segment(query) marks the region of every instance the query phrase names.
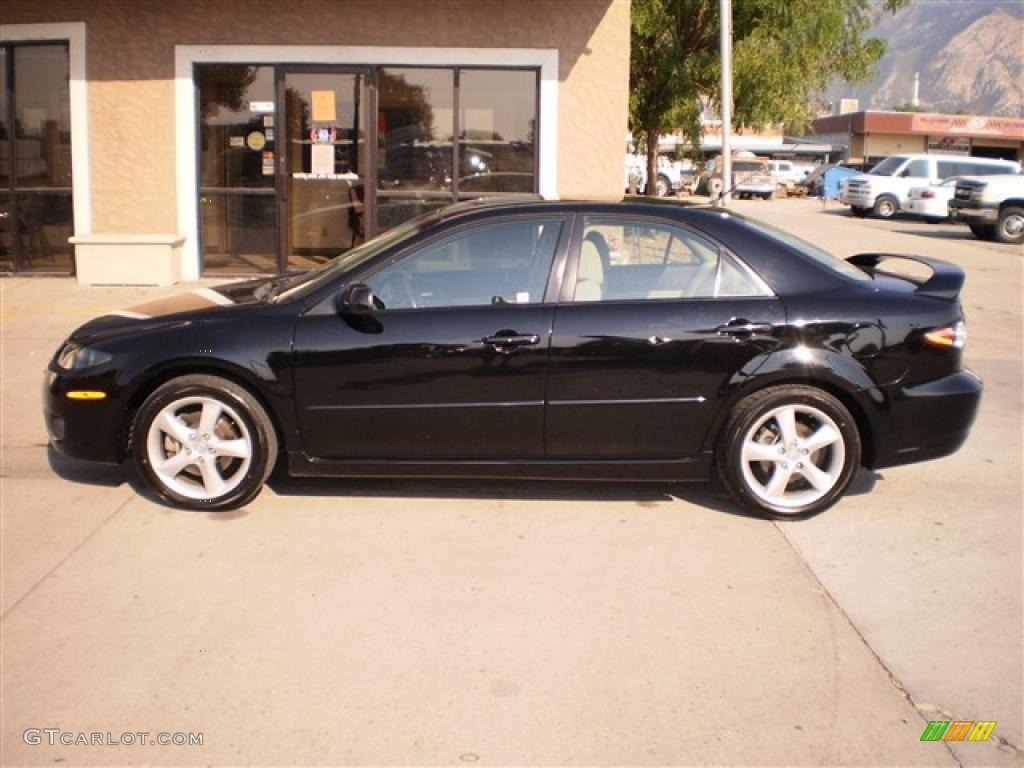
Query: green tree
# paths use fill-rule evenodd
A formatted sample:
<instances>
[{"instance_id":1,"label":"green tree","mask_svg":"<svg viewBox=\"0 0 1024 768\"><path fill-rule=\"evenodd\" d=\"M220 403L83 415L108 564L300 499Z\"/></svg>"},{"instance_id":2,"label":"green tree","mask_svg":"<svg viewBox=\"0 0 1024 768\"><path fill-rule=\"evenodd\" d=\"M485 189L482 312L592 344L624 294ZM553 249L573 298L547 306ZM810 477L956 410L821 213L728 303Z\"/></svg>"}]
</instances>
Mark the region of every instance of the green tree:
<instances>
[{"instance_id":1,"label":"green tree","mask_svg":"<svg viewBox=\"0 0 1024 768\"><path fill-rule=\"evenodd\" d=\"M854 83L868 78L884 52L884 41L866 36L874 20L877 6L870 0L733 0L733 117L735 124L759 126L779 122L798 129L806 126L817 112L824 89L837 76ZM630 124L635 135L646 145L648 178L655 178L658 136L673 129L682 129L693 147L699 146L701 99L720 104L721 73L719 0L632 0ZM895 12L910 0L884 0L880 12Z\"/></svg>"}]
</instances>

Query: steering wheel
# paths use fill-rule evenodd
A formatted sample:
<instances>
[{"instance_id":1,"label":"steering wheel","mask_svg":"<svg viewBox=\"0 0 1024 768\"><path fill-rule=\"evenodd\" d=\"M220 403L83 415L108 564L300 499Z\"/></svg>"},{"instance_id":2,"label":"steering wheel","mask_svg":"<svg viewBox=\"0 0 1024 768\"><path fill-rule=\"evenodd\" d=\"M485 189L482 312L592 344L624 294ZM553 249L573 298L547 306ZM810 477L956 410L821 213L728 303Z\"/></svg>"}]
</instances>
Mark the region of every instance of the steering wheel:
<instances>
[{"instance_id":1,"label":"steering wheel","mask_svg":"<svg viewBox=\"0 0 1024 768\"><path fill-rule=\"evenodd\" d=\"M419 308L414 284L414 280L410 272L398 270L393 272L388 272L382 275L373 287L375 293L388 309Z\"/></svg>"}]
</instances>

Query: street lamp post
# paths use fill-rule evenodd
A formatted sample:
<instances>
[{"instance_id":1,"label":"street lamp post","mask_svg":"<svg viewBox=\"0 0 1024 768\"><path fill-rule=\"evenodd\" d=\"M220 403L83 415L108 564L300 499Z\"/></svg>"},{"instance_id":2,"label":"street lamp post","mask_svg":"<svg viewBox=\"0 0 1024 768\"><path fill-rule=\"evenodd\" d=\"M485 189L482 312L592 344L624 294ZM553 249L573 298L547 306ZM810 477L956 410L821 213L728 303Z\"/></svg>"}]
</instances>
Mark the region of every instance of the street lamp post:
<instances>
[{"instance_id":1,"label":"street lamp post","mask_svg":"<svg viewBox=\"0 0 1024 768\"><path fill-rule=\"evenodd\" d=\"M730 191L732 186L731 157L732 84L732 23L731 0L720 0L721 36L720 44L721 54L721 147L722 191L719 203L724 206L728 205L731 199Z\"/></svg>"}]
</instances>

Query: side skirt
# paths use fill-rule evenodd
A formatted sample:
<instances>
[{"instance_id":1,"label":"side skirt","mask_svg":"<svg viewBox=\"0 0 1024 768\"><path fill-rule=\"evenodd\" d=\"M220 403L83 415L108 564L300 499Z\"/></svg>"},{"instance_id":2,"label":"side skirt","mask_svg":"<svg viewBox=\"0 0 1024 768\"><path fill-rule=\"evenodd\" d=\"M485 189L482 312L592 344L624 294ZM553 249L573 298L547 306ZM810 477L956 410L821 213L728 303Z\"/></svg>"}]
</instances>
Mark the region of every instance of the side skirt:
<instances>
[{"instance_id":1,"label":"side skirt","mask_svg":"<svg viewBox=\"0 0 1024 768\"><path fill-rule=\"evenodd\" d=\"M456 478L474 478L538 480L547 479L628 482L666 482L707 480L711 471L712 455L708 453L692 459L627 462L609 461L582 462L568 461L491 461L445 462L327 459L312 458L301 452L288 452L289 475L300 477Z\"/></svg>"}]
</instances>

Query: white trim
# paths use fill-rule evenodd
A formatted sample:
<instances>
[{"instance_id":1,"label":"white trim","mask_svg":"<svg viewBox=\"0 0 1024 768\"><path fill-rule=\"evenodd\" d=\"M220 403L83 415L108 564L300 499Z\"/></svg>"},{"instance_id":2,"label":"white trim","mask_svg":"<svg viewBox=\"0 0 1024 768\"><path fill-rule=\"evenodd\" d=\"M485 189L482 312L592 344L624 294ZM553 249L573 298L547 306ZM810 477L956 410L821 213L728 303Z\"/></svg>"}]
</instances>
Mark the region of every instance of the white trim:
<instances>
[{"instance_id":1,"label":"white trim","mask_svg":"<svg viewBox=\"0 0 1024 768\"><path fill-rule=\"evenodd\" d=\"M90 165L89 159L90 145L89 139L88 88L86 65L86 24L82 22L14 24L0 24L0 43L34 42L41 41L67 41L69 52L69 86L72 168L72 185L74 220L74 233L79 235L91 232L92 220Z\"/></svg>"},{"instance_id":2,"label":"white trim","mask_svg":"<svg viewBox=\"0 0 1024 768\"><path fill-rule=\"evenodd\" d=\"M519 66L540 68L539 161L538 189L543 198L557 198L558 92L558 49L401 47L345 46L176 45L175 50L175 98L177 207L178 229L186 238L182 251L184 280L199 278L196 127L196 95L193 77L193 65L199 63L282 64L288 63L307 64L481 66Z\"/></svg>"}]
</instances>

